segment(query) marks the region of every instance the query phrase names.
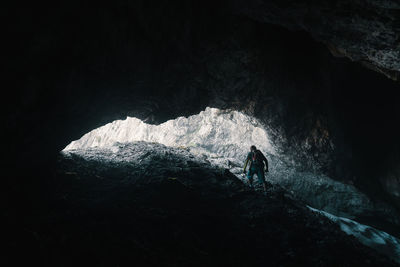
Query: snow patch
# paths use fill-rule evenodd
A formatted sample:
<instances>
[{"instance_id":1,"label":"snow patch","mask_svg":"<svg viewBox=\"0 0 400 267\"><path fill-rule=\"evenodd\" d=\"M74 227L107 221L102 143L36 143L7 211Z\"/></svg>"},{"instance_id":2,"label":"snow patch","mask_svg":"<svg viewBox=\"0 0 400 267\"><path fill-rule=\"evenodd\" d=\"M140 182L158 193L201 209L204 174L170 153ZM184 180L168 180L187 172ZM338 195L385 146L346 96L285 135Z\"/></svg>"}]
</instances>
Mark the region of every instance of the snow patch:
<instances>
[{"instance_id":1,"label":"snow patch","mask_svg":"<svg viewBox=\"0 0 400 267\"><path fill-rule=\"evenodd\" d=\"M400 263L400 239L397 238L385 232L369 226L361 224L353 220L347 218L336 216L327 212L320 210L307 206L311 210L318 213L323 215L339 225L342 231L349 235L353 235L355 237L363 244L370 247L375 249L380 252L389 256L396 261Z\"/></svg>"}]
</instances>

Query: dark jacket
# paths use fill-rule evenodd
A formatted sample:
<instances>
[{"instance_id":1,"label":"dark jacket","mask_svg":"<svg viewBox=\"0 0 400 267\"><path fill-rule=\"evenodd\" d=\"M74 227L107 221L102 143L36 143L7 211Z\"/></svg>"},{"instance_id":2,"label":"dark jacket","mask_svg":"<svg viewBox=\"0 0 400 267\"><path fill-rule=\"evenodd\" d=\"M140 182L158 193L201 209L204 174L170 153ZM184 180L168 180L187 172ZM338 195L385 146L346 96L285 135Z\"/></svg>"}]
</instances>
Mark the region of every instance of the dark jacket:
<instances>
[{"instance_id":1,"label":"dark jacket","mask_svg":"<svg viewBox=\"0 0 400 267\"><path fill-rule=\"evenodd\" d=\"M260 150L256 150L253 152L254 151L249 152L247 157L244 169L245 170L249 161L251 162L250 168L264 168L264 163L265 161L266 171L268 171L268 161L261 151Z\"/></svg>"}]
</instances>

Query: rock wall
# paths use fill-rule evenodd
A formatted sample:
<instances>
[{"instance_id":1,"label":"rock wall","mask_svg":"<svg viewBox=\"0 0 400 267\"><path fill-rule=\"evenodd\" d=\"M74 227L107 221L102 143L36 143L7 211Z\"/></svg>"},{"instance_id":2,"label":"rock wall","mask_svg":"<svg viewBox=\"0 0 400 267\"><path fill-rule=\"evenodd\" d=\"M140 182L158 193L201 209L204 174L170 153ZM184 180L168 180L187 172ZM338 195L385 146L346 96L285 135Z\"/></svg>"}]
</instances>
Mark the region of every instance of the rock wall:
<instances>
[{"instance_id":1,"label":"rock wall","mask_svg":"<svg viewBox=\"0 0 400 267\"><path fill-rule=\"evenodd\" d=\"M295 1L291 0L279 1L253 0L249 1L235 1L235 10L259 21L281 25L291 29L299 29L307 31L316 39L324 43L335 56L342 56L361 63L365 66L382 73L392 79L397 80L399 76L400 66L399 58L400 54L399 40L400 36L400 4L394 0L364 0L348 1L344 0L334 1Z\"/></svg>"},{"instance_id":2,"label":"rock wall","mask_svg":"<svg viewBox=\"0 0 400 267\"><path fill-rule=\"evenodd\" d=\"M354 184L372 196L398 202L398 177L400 133L394 126L400 116L396 95L399 85L376 72L355 64L344 58L334 58L324 44L315 42L314 38L327 44L334 50L388 73L397 72L395 42L397 34L396 6L389 1L354 1L352 5L336 4L320 1L305 5L291 1L284 1L291 7L285 10L272 2L253 1L238 9L237 3L180 1L150 3L146 1L125 2L118 1L108 6L91 6L71 1L57 6L42 6L36 3L31 6L9 8L6 18L13 22L8 32L13 43L9 50L13 59L8 65L9 95L5 104L5 152L7 159L3 163L12 174L8 177L15 190L20 190L22 184L41 180L31 178L34 169L47 169L53 166L57 153L71 141L91 130L113 120L133 116L155 124L177 116L194 114L208 106L242 111L257 118L274 130L272 141L279 145L282 153L290 154L306 170L319 170L339 180ZM361 15L350 18L356 8ZM380 26L381 30L374 40L375 29ZM285 25L289 30L268 23ZM19 174L25 179L15 179Z\"/></svg>"}]
</instances>

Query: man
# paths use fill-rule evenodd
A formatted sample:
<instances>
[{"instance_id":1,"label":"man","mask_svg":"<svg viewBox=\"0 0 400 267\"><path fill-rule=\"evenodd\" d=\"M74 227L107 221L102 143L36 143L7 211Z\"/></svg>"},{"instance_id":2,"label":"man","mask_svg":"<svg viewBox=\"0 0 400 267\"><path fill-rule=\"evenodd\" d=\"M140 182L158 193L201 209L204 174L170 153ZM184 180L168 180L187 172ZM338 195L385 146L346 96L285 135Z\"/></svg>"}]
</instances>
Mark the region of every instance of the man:
<instances>
[{"instance_id":1,"label":"man","mask_svg":"<svg viewBox=\"0 0 400 267\"><path fill-rule=\"evenodd\" d=\"M256 173L259 181L259 183L263 183L264 191L265 195L267 190L266 185L264 171L264 161L265 163L265 172L269 172L268 165L268 161L261 151L256 148L253 144L250 148L251 151L248 154L245 164L244 168L243 173L246 174L246 168L250 160L250 166L247 175L248 180L249 178L250 187L253 188L253 177Z\"/></svg>"}]
</instances>

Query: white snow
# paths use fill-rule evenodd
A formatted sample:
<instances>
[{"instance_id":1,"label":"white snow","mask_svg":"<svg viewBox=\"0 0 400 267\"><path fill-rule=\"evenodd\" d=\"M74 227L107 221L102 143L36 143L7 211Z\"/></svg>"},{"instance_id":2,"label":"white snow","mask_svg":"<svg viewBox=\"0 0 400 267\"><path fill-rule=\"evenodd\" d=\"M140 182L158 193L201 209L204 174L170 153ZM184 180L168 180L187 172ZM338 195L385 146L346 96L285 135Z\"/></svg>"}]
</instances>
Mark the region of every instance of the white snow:
<instances>
[{"instance_id":1,"label":"white snow","mask_svg":"<svg viewBox=\"0 0 400 267\"><path fill-rule=\"evenodd\" d=\"M359 223L353 220L348 219L343 217L336 216L327 212L320 210L307 206L311 210L321 214L328 218L339 225L342 231L349 235L353 235L355 237L363 244L367 246L371 247L391 257L396 261L400 263L400 239L397 238L381 230L365 225Z\"/></svg>"}]
</instances>

